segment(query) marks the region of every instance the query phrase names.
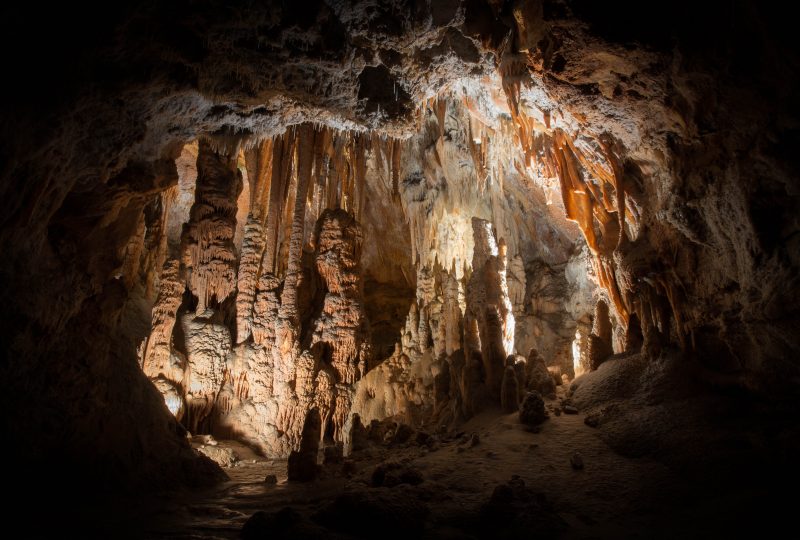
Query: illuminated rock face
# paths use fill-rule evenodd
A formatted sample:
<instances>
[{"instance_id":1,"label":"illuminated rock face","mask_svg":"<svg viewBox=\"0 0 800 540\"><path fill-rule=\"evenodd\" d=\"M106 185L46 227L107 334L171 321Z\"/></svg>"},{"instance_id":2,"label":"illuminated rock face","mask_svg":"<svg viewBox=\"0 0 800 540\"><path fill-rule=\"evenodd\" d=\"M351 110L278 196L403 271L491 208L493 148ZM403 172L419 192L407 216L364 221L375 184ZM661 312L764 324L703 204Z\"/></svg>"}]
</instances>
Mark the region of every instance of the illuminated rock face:
<instances>
[{"instance_id":1,"label":"illuminated rock face","mask_svg":"<svg viewBox=\"0 0 800 540\"><path fill-rule=\"evenodd\" d=\"M425 130L404 144L304 125L234 156L225 145L199 144L195 202L188 214L169 206L170 215L187 215L183 235L184 265L168 261L162 274L151 334L144 347L143 368L163 393L166 405L191 429L242 439L268 455L284 457L299 446L306 414L315 407L332 444L344 444L353 413L366 422L393 416L418 423L435 417L446 423L469 417L494 402L510 410L531 385L524 349L538 346L547 356L535 369L546 372L546 363L561 365L560 350L570 351L570 316L587 310L587 302L571 300L574 279L560 277L555 257L569 257L569 239L560 233L533 244L508 188L520 189L518 176L476 187L470 133L478 124L461 104L440 100L427 111ZM365 275L386 290L405 283L416 288L407 313L395 314L395 335L384 336L384 347L375 351L364 291ZM248 170L249 197L239 197L236 165ZM239 225L234 216L247 216L239 249L232 240ZM372 311L380 321L385 294L371 297ZM213 279L197 282L197 266L216 272ZM410 250L399 258L386 258L397 246ZM535 224L546 218L530 202ZM566 333L545 331L550 325L565 325ZM436 188L429 191L416 182L417 175ZM405 216L407 224L387 219L394 215ZM499 239L495 221L508 237ZM435 156L421 150L433 144ZM235 284L236 294L223 296Z\"/></svg>"},{"instance_id":2,"label":"illuminated rock face","mask_svg":"<svg viewBox=\"0 0 800 540\"><path fill-rule=\"evenodd\" d=\"M258 4L244 13L204 5L177 14L157 3L138 11L110 10L93 52L44 32L20 32L11 39L52 40L49 48L15 43L5 49L47 50L40 63L14 58L16 106L3 111L4 146L0 188L3 320L9 359L2 368L9 436L20 440L19 460L58 452L83 457L86 439L107 441L85 457L119 483L171 483L196 463L175 420L240 438L271 455L285 456L299 446L306 412L314 406L337 443L356 412L364 422L389 416L448 423L476 413L484 403L499 402L507 355L526 357L535 348L547 367L560 366L567 375L587 371L614 351L641 350L649 359L676 347L728 383L756 389L797 374L798 177L787 145L797 119L792 64L757 21L766 7L735 11L739 31L720 37L719 50L753 47L723 63L712 52L687 49L686 41L706 42L710 25L682 26L667 37L654 21L621 28L626 18L601 17L568 0L556 8L536 2L417 2L413 10L401 3L353 1L301 11ZM69 67L77 57L93 68L61 75L58 98L43 97L56 57ZM380 321L380 341L366 314L388 312ZM52 403L64 404L54 429Z\"/></svg>"}]
</instances>

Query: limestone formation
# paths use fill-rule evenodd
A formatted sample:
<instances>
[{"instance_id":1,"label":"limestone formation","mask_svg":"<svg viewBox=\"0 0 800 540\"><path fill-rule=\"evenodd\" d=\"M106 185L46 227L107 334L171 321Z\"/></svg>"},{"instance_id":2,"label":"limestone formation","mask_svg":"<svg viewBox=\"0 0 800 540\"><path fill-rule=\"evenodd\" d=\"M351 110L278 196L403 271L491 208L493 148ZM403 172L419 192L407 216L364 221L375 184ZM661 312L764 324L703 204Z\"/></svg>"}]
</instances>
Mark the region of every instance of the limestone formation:
<instances>
[{"instance_id":1,"label":"limestone formation","mask_svg":"<svg viewBox=\"0 0 800 540\"><path fill-rule=\"evenodd\" d=\"M514 367L510 365L505 368L501 386L501 391L500 395L501 401L501 407L503 411L507 413L516 412L519 407L519 385Z\"/></svg>"},{"instance_id":2,"label":"limestone formation","mask_svg":"<svg viewBox=\"0 0 800 540\"><path fill-rule=\"evenodd\" d=\"M534 427L540 424L546 420L548 416L545 407L541 394L535 391L530 391L524 398L520 407L519 418L521 422L529 426Z\"/></svg>"},{"instance_id":3,"label":"limestone formation","mask_svg":"<svg viewBox=\"0 0 800 540\"><path fill-rule=\"evenodd\" d=\"M556 385L543 359L535 349L531 349L526 362L527 388L551 399L555 399L556 395Z\"/></svg>"},{"instance_id":4,"label":"limestone formation","mask_svg":"<svg viewBox=\"0 0 800 540\"><path fill-rule=\"evenodd\" d=\"M316 408L312 408L306 415L303 426L300 446L298 451L292 451L288 459L288 477L289 481L307 482L315 479L318 473L318 458L319 444L321 439L322 425L319 412Z\"/></svg>"},{"instance_id":5,"label":"limestone formation","mask_svg":"<svg viewBox=\"0 0 800 540\"><path fill-rule=\"evenodd\" d=\"M267 242L265 222L268 209L267 199L272 187L273 147L273 140L269 139L245 155L251 192L247 221L244 225L237 279L236 314L236 343L242 343L251 335L252 329L253 306L260 274L262 258Z\"/></svg>"},{"instance_id":6,"label":"limestone formation","mask_svg":"<svg viewBox=\"0 0 800 540\"><path fill-rule=\"evenodd\" d=\"M477 335L472 338L472 343L479 343L486 377L486 383L492 393L499 395L504 369L505 360L513 347L514 319L506 281L506 248L503 242L498 243L491 223L474 217L472 223L475 246L472 263L473 271L468 283L466 296L467 308L465 323L470 333L477 329Z\"/></svg>"},{"instance_id":7,"label":"limestone formation","mask_svg":"<svg viewBox=\"0 0 800 540\"><path fill-rule=\"evenodd\" d=\"M311 345L325 344L328 356L323 360L334 369L338 383L352 384L364 374L367 361L369 332L362 301L363 287L359 264L362 240L360 227L352 216L343 210L325 212L319 221L316 235L316 267L327 291L322 305L322 316L317 320Z\"/></svg>"},{"instance_id":8,"label":"limestone formation","mask_svg":"<svg viewBox=\"0 0 800 540\"><path fill-rule=\"evenodd\" d=\"M571 353L573 360L573 371L576 376L592 370L591 365L589 351L589 337L591 333L591 321L587 315L578 322L575 332L574 338L571 344Z\"/></svg>"},{"instance_id":9,"label":"limestone formation","mask_svg":"<svg viewBox=\"0 0 800 540\"><path fill-rule=\"evenodd\" d=\"M613 353L612 344L612 330L609 315L608 305L603 300L599 300L596 305L594 315L594 320L592 330L588 340L588 348L589 364L591 369L595 369Z\"/></svg>"},{"instance_id":10,"label":"limestone formation","mask_svg":"<svg viewBox=\"0 0 800 540\"><path fill-rule=\"evenodd\" d=\"M242 177L236 164L237 151L216 150L209 141L201 140L198 153L196 199L191 211L189 221L184 229L182 237L183 251L183 265L187 271L189 288L198 299L197 313L202 314L207 307L222 303L236 288L237 258L234 245L234 235L236 228L237 198L242 189Z\"/></svg>"},{"instance_id":11,"label":"limestone formation","mask_svg":"<svg viewBox=\"0 0 800 540\"><path fill-rule=\"evenodd\" d=\"M152 379L163 381L157 385L167 401L169 410L180 420L184 409L182 384L186 367L185 361L173 348L173 332L185 285L179 273L179 261L170 259L165 265L161 274L159 293L152 311L151 331L145 346L142 368L145 374Z\"/></svg>"},{"instance_id":12,"label":"limestone formation","mask_svg":"<svg viewBox=\"0 0 800 540\"><path fill-rule=\"evenodd\" d=\"M638 317L635 313L632 313L628 321L628 326L625 333L625 342L624 349L625 351L638 352L641 348L643 341L642 331Z\"/></svg>"},{"instance_id":13,"label":"limestone formation","mask_svg":"<svg viewBox=\"0 0 800 540\"><path fill-rule=\"evenodd\" d=\"M181 317L181 325L185 340L187 367L183 382L186 390L187 412L188 419L187 426L191 432L196 433L199 426L210 414L223 384L227 366L228 356L231 351L231 338L229 328L215 321L213 311L209 309L199 314L187 313Z\"/></svg>"}]
</instances>

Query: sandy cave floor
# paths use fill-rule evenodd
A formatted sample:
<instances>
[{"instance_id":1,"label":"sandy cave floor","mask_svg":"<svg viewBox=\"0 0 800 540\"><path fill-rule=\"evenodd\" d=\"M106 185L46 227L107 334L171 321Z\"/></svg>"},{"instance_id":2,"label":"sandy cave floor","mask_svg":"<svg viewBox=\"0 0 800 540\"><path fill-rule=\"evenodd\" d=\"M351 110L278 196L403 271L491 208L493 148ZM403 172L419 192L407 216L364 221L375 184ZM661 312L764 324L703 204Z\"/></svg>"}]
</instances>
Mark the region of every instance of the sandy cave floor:
<instances>
[{"instance_id":1,"label":"sandy cave floor","mask_svg":"<svg viewBox=\"0 0 800 540\"><path fill-rule=\"evenodd\" d=\"M508 482L514 474L520 476L528 489L544 494L564 526L559 538L703 538L743 531L752 526L752 519L760 504L769 500L769 494L746 490L717 492L711 487L682 477L652 458L630 458L619 455L601 439L599 430L585 425L583 414L552 414L558 402L549 401L550 417L536 434L519 422L517 413L503 414L498 410L485 412L464 424L458 434L442 437L434 449L412 443L391 448L375 445L350 457L351 471L346 477L340 464L325 466L321 479L308 484L286 482L286 461L263 459L239 443L219 440L218 445L231 447L240 462L225 469L231 480L208 490L169 494L124 508L127 517L122 523L112 517L97 525L118 537L145 538L238 538L243 524L257 511L275 512L288 506L309 517L345 491L397 490L399 497L421 497L430 509L423 538L474 538L457 524L467 517L476 515L498 485ZM398 462L420 472L424 482L417 486L371 487L371 478L376 466L384 462ZM585 468L575 471L569 460L576 451L581 454ZM263 481L268 474L277 475L278 483L271 486ZM472 437L476 432L480 441L473 446ZM765 515L763 524L772 520Z\"/></svg>"}]
</instances>

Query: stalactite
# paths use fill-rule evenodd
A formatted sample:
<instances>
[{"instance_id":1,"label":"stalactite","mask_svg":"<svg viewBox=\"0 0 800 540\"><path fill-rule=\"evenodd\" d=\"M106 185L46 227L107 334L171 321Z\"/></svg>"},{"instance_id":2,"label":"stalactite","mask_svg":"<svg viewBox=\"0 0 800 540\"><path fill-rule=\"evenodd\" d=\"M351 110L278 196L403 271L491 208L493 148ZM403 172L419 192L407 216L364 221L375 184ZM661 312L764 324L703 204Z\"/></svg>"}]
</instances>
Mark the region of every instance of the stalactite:
<instances>
[{"instance_id":1,"label":"stalactite","mask_svg":"<svg viewBox=\"0 0 800 540\"><path fill-rule=\"evenodd\" d=\"M470 118L468 136L467 140L470 153L476 172L480 190L482 193L485 189L485 183L488 174L485 157L486 147L484 143L484 139L482 133L478 131L478 136L479 142L475 142L476 134L473 128L474 121Z\"/></svg>"},{"instance_id":2,"label":"stalactite","mask_svg":"<svg viewBox=\"0 0 800 540\"><path fill-rule=\"evenodd\" d=\"M319 132L316 138L314 150L313 183L308 192L309 203L314 212L314 215L318 218L322 213L326 207L325 202L325 186L329 175L330 157L329 151L334 133L331 129L324 127L320 127Z\"/></svg>"},{"instance_id":3,"label":"stalactite","mask_svg":"<svg viewBox=\"0 0 800 540\"><path fill-rule=\"evenodd\" d=\"M269 206L267 211L266 242L261 264L261 273L274 273L276 256L278 247L278 234L290 177L291 157L294 151L294 138L289 130L273 142L271 165L272 163L269 196Z\"/></svg>"},{"instance_id":4,"label":"stalactite","mask_svg":"<svg viewBox=\"0 0 800 540\"><path fill-rule=\"evenodd\" d=\"M254 303L262 259L267 240L264 227L267 209L267 194L271 191L273 139L267 139L246 154L246 162L252 191L250 200L251 205L244 231L237 280L236 312L237 316L236 329L237 336L236 343L242 343L250 337Z\"/></svg>"},{"instance_id":5,"label":"stalactite","mask_svg":"<svg viewBox=\"0 0 800 540\"><path fill-rule=\"evenodd\" d=\"M285 322L281 327L289 333L279 337L281 350L285 351L290 348L299 328L299 315L297 303L298 285L302 273L301 260L303 247L305 214L307 193L311 180L314 157L316 130L309 124L304 124L298 129L297 174L297 184L291 229L286 275L281 300L281 306L279 318Z\"/></svg>"},{"instance_id":6,"label":"stalactite","mask_svg":"<svg viewBox=\"0 0 800 540\"><path fill-rule=\"evenodd\" d=\"M325 208L339 208L339 197L338 197L340 178L341 164L341 158L343 154L343 138L341 134L337 132L332 136L327 148L328 160L328 172L326 184Z\"/></svg>"},{"instance_id":7,"label":"stalactite","mask_svg":"<svg viewBox=\"0 0 800 540\"><path fill-rule=\"evenodd\" d=\"M399 181L401 157L401 141L398 139L393 139L391 146L391 166L392 188L392 194L395 199L399 198Z\"/></svg>"},{"instance_id":8,"label":"stalactite","mask_svg":"<svg viewBox=\"0 0 800 540\"><path fill-rule=\"evenodd\" d=\"M272 172L274 139L268 138L259 143L254 150L246 155L246 162L248 166L248 173L250 177L251 197L251 213L261 219L265 219L268 208L269 198L273 176ZM250 161L256 161L251 166Z\"/></svg>"},{"instance_id":9,"label":"stalactite","mask_svg":"<svg viewBox=\"0 0 800 540\"><path fill-rule=\"evenodd\" d=\"M202 313L212 300L221 303L236 289L236 255L233 240L236 227L237 198L242 188L242 178L236 163L238 150L228 154L221 154L213 150L212 145L207 141L201 139L197 163L198 173L195 203L191 210L189 223L184 227L182 242L184 251L183 262L188 271L189 287L198 299L197 313Z\"/></svg>"},{"instance_id":10,"label":"stalactite","mask_svg":"<svg viewBox=\"0 0 800 540\"><path fill-rule=\"evenodd\" d=\"M624 218L619 217L620 213L617 209L618 219L614 221L605 206L610 202L593 187L590 181L585 181L580 174L579 162L585 166L589 161L584 157L580 160L575 153L575 147L570 138L560 130L556 130L554 142L555 146L554 151L563 200L567 218L577 222L594 256L594 265L600 284L608 293L621 320L626 321L628 316L628 309L616 278L612 253L624 235ZM612 175L598 166L594 166L594 170L604 178L609 179ZM600 242L595 226L595 218L600 225ZM622 185L618 180L613 180L614 185ZM618 197L623 190L617 189Z\"/></svg>"},{"instance_id":11,"label":"stalactite","mask_svg":"<svg viewBox=\"0 0 800 540\"><path fill-rule=\"evenodd\" d=\"M274 329L280 304L279 295L280 280L275 275L279 230L290 177L292 156L295 143L292 130L289 130L272 143L269 200L266 216L265 241L253 306L251 327L254 343L270 351L276 335Z\"/></svg>"},{"instance_id":12,"label":"stalactite","mask_svg":"<svg viewBox=\"0 0 800 540\"><path fill-rule=\"evenodd\" d=\"M550 111L544 111L544 128L552 134L552 139L545 135L541 162L546 176L558 176L564 206L567 218L577 223L593 255L593 263L599 283L608 293L619 319L623 325L627 324L630 308L626 299L626 290L620 286L616 278L615 265L616 254L611 254L626 241L625 220L630 219L634 227L638 228L638 217L626 208L621 166L607 139L597 141L598 150L585 151L574 138L558 128L552 129ZM535 166L539 143L535 132L536 124L526 113L520 102L520 82L525 70L524 65L513 54L504 54L501 58L499 69L513 122L517 129L517 138L525 159L524 166L514 163L519 173L525 177L525 167ZM599 181L597 185L591 178L585 178L581 171L586 171ZM608 186L612 186L615 192L612 196Z\"/></svg>"},{"instance_id":13,"label":"stalactite","mask_svg":"<svg viewBox=\"0 0 800 540\"><path fill-rule=\"evenodd\" d=\"M353 156L354 162L355 179L353 201L353 213L357 220L361 220L364 212L364 205L366 201L366 190L365 186L366 180L366 167L368 147L369 140L363 135L359 135L356 141Z\"/></svg>"}]
</instances>

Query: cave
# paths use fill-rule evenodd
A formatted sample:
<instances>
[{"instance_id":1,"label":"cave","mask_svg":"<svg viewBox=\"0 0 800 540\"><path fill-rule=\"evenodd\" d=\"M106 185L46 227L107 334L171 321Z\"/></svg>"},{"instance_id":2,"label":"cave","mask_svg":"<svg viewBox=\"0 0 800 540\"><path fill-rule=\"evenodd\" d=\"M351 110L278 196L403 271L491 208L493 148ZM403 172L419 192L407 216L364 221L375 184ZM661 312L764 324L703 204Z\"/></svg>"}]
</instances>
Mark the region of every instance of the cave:
<instances>
[{"instance_id":1,"label":"cave","mask_svg":"<svg viewBox=\"0 0 800 540\"><path fill-rule=\"evenodd\" d=\"M792 528L800 441L800 165L800 62L791 18L776 6L749 0L656 3L577 0L344 0L236 2L178 0L174 2L117 2L102 6L4 4L1 35L5 72L0 169L3 459L9 527L28 538L672 538L763 537Z\"/></svg>"}]
</instances>

